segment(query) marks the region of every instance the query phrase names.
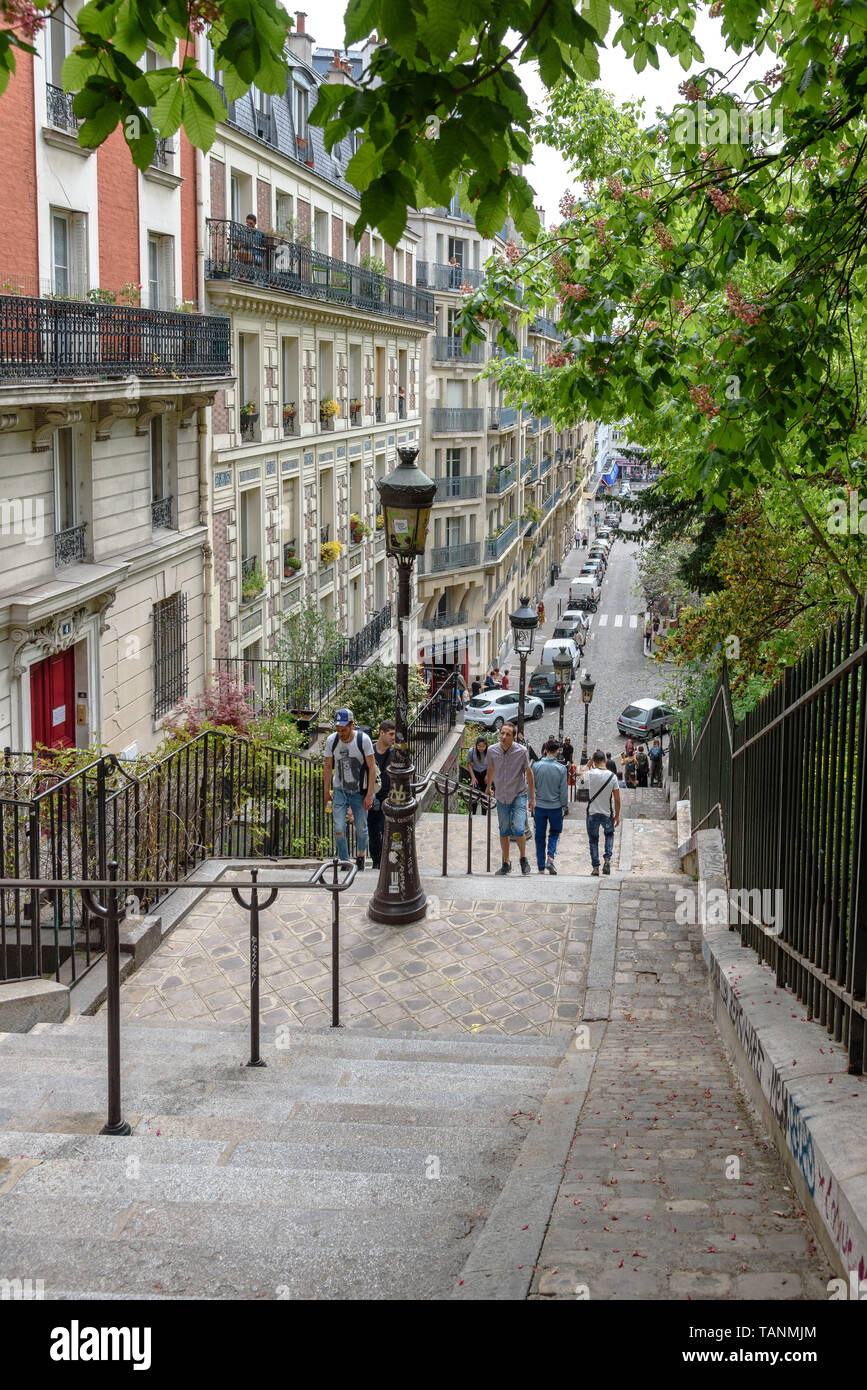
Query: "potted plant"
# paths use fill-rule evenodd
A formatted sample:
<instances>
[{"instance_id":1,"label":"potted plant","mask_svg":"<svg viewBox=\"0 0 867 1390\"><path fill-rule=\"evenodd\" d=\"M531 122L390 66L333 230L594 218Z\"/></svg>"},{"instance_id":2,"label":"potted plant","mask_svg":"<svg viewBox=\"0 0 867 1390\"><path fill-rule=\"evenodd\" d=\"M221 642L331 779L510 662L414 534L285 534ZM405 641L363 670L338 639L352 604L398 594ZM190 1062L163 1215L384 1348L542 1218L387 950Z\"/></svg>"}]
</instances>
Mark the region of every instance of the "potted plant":
<instances>
[{"instance_id":1,"label":"potted plant","mask_svg":"<svg viewBox=\"0 0 867 1390\"><path fill-rule=\"evenodd\" d=\"M339 540L323 542L320 546L320 560L322 565L326 566L334 563L342 551L343 546Z\"/></svg>"},{"instance_id":2,"label":"potted plant","mask_svg":"<svg viewBox=\"0 0 867 1390\"><path fill-rule=\"evenodd\" d=\"M290 577L292 573L296 572L302 568L302 562L300 558L293 555L285 557L284 564L284 577Z\"/></svg>"},{"instance_id":3,"label":"potted plant","mask_svg":"<svg viewBox=\"0 0 867 1390\"><path fill-rule=\"evenodd\" d=\"M362 411L362 401L358 398L351 398L349 404L349 410L350 418L352 421L357 423Z\"/></svg>"},{"instance_id":4,"label":"potted plant","mask_svg":"<svg viewBox=\"0 0 867 1390\"><path fill-rule=\"evenodd\" d=\"M261 570L254 569L243 577L241 589L242 593L242 601L247 602L258 596L263 590L265 586L265 577Z\"/></svg>"},{"instance_id":5,"label":"potted plant","mask_svg":"<svg viewBox=\"0 0 867 1390\"><path fill-rule=\"evenodd\" d=\"M350 531L353 544L358 544L363 539L371 534L371 529L362 519L358 514L353 513L350 517Z\"/></svg>"},{"instance_id":6,"label":"potted plant","mask_svg":"<svg viewBox=\"0 0 867 1390\"><path fill-rule=\"evenodd\" d=\"M259 418L259 412L257 402L250 400L241 406L240 411L240 415L241 431L242 435L251 435Z\"/></svg>"},{"instance_id":7,"label":"potted plant","mask_svg":"<svg viewBox=\"0 0 867 1390\"><path fill-rule=\"evenodd\" d=\"M334 418L339 415L340 411L339 404L334 397L329 395L323 398L320 402L320 422L330 426Z\"/></svg>"},{"instance_id":8,"label":"potted plant","mask_svg":"<svg viewBox=\"0 0 867 1390\"><path fill-rule=\"evenodd\" d=\"M379 531L384 528L384 517L382 513L378 513L376 517L376 530Z\"/></svg>"},{"instance_id":9,"label":"potted plant","mask_svg":"<svg viewBox=\"0 0 867 1390\"><path fill-rule=\"evenodd\" d=\"M294 420L296 416L296 407L294 402L284 403L282 410L282 414L284 422Z\"/></svg>"}]
</instances>

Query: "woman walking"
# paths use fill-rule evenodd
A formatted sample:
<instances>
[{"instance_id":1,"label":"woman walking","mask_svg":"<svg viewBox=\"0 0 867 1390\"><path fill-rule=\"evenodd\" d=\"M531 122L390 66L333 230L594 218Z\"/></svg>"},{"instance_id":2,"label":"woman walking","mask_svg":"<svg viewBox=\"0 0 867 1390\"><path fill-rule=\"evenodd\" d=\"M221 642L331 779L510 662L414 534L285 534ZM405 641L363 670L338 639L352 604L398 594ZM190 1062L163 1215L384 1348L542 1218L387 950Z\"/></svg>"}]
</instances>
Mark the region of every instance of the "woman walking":
<instances>
[{"instance_id":1,"label":"woman walking","mask_svg":"<svg viewBox=\"0 0 867 1390\"><path fill-rule=\"evenodd\" d=\"M488 742L483 736L476 739L475 746L468 751L467 764L470 774L471 787L481 792L485 792L486 775L488 759ZM472 813L474 816L481 803L483 816L487 814L486 806L479 797L472 796Z\"/></svg>"}]
</instances>

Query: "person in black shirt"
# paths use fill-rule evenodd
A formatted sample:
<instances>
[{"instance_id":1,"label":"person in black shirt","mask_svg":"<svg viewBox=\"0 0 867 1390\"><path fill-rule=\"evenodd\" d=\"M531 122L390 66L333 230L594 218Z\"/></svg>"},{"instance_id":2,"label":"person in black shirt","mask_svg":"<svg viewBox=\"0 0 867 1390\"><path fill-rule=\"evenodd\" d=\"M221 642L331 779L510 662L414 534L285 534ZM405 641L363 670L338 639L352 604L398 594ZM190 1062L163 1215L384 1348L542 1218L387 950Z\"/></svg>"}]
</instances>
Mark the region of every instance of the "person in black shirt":
<instances>
[{"instance_id":1,"label":"person in black shirt","mask_svg":"<svg viewBox=\"0 0 867 1390\"><path fill-rule=\"evenodd\" d=\"M566 736L559 756L561 761L565 764L568 769L574 761L574 750L570 738Z\"/></svg>"},{"instance_id":2,"label":"person in black shirt","mask_svg":"<svg viewBox=\"0 0 867 1390\"><path fill-rule=\"evenodd\" d=\"M606 768L619 777L619 770L610 752L606 752Z\"/></svg>"},{"instance_id":3,"label":"person in black shirt","mask_svg":"<svg viewBox=\"0 0 867 1390\"><path fill-rule=\"evenodd\" d=\"M369 850L373 866L378 869L380 864L384 832L384 815L382 804L388 795L390 787L390 778L387 770L391 759L396 731L396 727L393 721L387 719L380 722L379 735L374 745L374 758L380 774L381 782L380 790L374 795L373 803L368 815Z\"/></svg>"},{"instance_id":4,"label":"person in black shirt","mask_svg":"<svg viewBox=\"0 0 867 1390\"><path fill-rule=\"evenodd\" d=\"M475 676L471 683L471 692L473 698L481 693L481 682L478 676Z\"/></svg>"}]
</instances>

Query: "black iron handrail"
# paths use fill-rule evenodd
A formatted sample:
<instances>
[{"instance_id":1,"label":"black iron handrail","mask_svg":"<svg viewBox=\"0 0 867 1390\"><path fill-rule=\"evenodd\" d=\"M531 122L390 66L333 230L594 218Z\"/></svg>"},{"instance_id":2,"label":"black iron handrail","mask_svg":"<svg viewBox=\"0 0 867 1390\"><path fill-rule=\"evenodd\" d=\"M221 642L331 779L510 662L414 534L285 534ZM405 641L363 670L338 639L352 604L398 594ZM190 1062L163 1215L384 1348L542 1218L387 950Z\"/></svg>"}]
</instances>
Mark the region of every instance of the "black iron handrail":
<instances>
[{"instance_id":1,"label":"black iron handrail","mask_svg":"<svg viewBox=\"0 0 867 1390\"><path fill-rule=\"evenodd\" d=\"M433 779L434 784L444 797L443 814L442 877L448 877L448 843L449 803L452 796L466 800L468 804L467 813L467 875L473 875L473 807L481 806L486 817L486 872L491 873L491 855L492 825L495 803L495 798L472 784L461 781L459 776L451 780L447 774L438 774Z\"/></svg>"}]
</instances>

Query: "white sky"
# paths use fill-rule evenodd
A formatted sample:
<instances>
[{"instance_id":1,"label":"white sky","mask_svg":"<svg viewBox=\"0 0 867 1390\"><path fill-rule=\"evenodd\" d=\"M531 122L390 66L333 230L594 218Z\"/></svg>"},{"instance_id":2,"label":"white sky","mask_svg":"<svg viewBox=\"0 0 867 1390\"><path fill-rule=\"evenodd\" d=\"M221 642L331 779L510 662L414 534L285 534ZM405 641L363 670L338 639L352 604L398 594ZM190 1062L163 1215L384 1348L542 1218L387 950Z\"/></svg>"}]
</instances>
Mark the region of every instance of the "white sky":
<instances>
[{"instance_id":1,"label":"white sky","mask_svg":"<svg viewBox=\"0 0 867 1390\"><path fill-rule=\"evenodd\" d=\"M653 121L657 105L668 111L682 99L678 94L678 87L688 75L677 61L660 52L660 70L647 68L639 75L619 48L600 52L600 83L619 103L644 97L645 120ZM567 166L557 151L539 145L534 163L524 170L545 212L546 224L559 221L558 203L564 191L573 185ZM318 47L343 48L345 0L321 0L307 12L306 27ZM703 12L697 18L695 33L705 55L705 64L695 66L696 70L705 65L728 70L738 60L736 55L726 50L719 33L719 25ZM544 88L533 65L522 65L519 72L532 103L540 109L543 104ZM773 58L767 53L750 64L746 76L755 78L774 65ZM742 72L734 86L742 92L746 78ZM615 32L617 16L613 14L611 33ZM294 15L294 7L288 3L286 7Z\"/></svg>"}]
</instances>

